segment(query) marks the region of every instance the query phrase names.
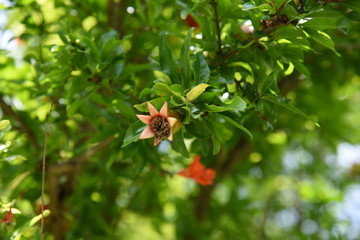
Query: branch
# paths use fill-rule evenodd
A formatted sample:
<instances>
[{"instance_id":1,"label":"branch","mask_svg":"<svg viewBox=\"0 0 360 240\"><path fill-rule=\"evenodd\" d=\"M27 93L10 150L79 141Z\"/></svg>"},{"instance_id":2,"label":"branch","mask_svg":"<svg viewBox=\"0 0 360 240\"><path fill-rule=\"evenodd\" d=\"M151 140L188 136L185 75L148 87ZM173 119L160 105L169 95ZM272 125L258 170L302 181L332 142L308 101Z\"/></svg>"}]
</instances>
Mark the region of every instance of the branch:
<instances>
[{"instance_id":1,"label":"branch","mask_svg":"<svg viewBox=\"0 0 360 240\"><path fill-rule=\"evenodd\" d=\"M116 1L114 0L108 0L107 12L108 16L108 26L116 30L120 35L122 38L125 34L124 20L127 12L126 11L127 1L125 0Z\"/></svg>"},{"instance_id":2,"label":"branch","mask_svg":"<svg viewBox=\"0 0 360 240\"><path fill-rule=\"evenodd\" d=\"M55 240L63 240L65 237L65 229L67 229L67 221L63 215L64 209L63 205L67 198L71 193L75 187L76 177L80 171L82 167L87 161L91 157L104 150L114 139L113 135L98 144L89 149L79 156L71 159L64 163L59 163L55 165L51 165L49 168L49 195L51 200L50 205L51 215L51 227ZM69 180L62 184L59 180L64 177Z\"/></svg>"},{"instance_id":3,"label":"branch","mask_svg":"<svg viewBox=\"0 0 360 240\"><path fill-rule=\"evenodd\" d=\"M251 152L253 148L250 141L243 138L238 143L230 152L226 153L219 154L217 160L216 165L214 168L217 173L217 182L219 182L233 171L239 163L243 161ZM213 190L217 187L215 182L213 185L201 187L200 191L198 195L195 199L194 206L194 212L200 224L206 217L206 215ZM222 161L223 158L226 161Z\"/></svg>"}]
</instances>

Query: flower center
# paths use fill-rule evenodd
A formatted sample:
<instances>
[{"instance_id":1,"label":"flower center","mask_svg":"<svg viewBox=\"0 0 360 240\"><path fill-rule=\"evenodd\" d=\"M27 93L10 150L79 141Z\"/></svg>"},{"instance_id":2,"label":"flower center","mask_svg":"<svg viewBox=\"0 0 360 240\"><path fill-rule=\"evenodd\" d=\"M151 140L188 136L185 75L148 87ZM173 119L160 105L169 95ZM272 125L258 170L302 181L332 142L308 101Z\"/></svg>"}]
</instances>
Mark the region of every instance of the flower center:
<instances>
[{"instance_id":1,"label":"flower center","mask_svg":"<svg viewBox=\"0 0 360 240\"><path fill-rule=\"evenodd\" d=\"M171 132L170 125L166 117L162 116L163 115L159 115L152 118L149 125L151 129L154 133L155 134L155 138L160 139L169 137Z\"/></svg>"}]
</instances>

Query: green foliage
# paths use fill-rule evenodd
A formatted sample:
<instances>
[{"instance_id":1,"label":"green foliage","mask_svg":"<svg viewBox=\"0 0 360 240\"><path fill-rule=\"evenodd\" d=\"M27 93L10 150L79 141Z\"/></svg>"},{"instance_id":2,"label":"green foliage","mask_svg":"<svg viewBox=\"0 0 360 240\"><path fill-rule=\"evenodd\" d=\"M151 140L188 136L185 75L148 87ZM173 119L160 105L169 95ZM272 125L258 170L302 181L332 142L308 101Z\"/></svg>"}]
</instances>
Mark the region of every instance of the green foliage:
<instances>
[{"instance_id":1,"label":"green foliage","mask_svg":"<svg viewBox=\"0 0 360 240\"><path fill-rule=\"evenodd\" d=\"M354 166L341 172L335 164L328 161L340 142L359 143L359 97L360 81L358 41L360 34L360 1L282 0L191 0L51 1L18 0L9 2L9 7L0 6L9 19L5 27L15 35L16 43L12 49L0 49L0 215L13 206L15 218L10 224L0 223L0 239L39 239L41 214L41 165L47 121L49 117L46 180L46 228L45 239L145 239L193 239L258 239L346 238L346 234L340 232L334 207L344 196L346 187L359 178L359 168ZM169 116L177 119L172 142L165 140L157 147L153 147L153 139L139 139L145 125L135 114L148 114L148 101L158 110L167 102ZM217 171L214 186L202 187L175 174L187 167L195 155L201 155L202 164ZM311 233L304 228L309 222L317 229ZM294 222L284 222L284 216L290 217ZM49 116L51 103L54 111Z\"/></svg>"}]
</instances>

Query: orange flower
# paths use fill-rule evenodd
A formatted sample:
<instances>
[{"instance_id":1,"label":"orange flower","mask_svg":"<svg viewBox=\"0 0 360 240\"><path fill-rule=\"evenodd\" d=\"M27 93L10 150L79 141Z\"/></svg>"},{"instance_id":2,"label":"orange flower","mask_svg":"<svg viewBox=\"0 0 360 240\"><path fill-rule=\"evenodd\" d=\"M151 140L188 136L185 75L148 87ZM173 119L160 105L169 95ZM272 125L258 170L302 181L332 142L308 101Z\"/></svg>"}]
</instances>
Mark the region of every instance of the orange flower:
<instances>
[{"instance_id":1,"label":"orange flower","mask_svg":"<svg viewBox=\"0 0 360 240\"><path fill-rule=\"evenodd\" d=\"M11 222L13 218L13 214L11 210L12 209L11 206L8 212L3 218L3 219L0 220L0 223L9 223Z\"/></svg>"},{"instance_id":2,"label":"orange flower","mask_svg":"<svg viewBox=\"0 0 360 240\"><path fill-rule=\"evenodd\" d=\"M144 123L148 125L146 127L140 135L140 139L144 139L151 138L155 136L154 146L159 144L163 138L167 138L169 141L173 141L173 135L172 128L178 119L172 117L168 117L167 101L166 103L165 101L159 113L154 106L149 102L147 102L149 112L151 116L145 115L135 115Z\"/></svg>"},{"instance_id":3,"label":"orange flower","mask_svg":"<svg viewBox=\"0 0 360 240\"><path fill-rule=\"evenodd\" d=\"M192 178L198 183L202 185L209 185L213 184L213 179L215 178L216 174L215 170L210 168L206 169L202 164L200 161L201 155L196 155L198 156L195 156L193 161L188 168L187 168L183 170L178 173L180 175L188 178Z\"/></svg>"}]
</instances>

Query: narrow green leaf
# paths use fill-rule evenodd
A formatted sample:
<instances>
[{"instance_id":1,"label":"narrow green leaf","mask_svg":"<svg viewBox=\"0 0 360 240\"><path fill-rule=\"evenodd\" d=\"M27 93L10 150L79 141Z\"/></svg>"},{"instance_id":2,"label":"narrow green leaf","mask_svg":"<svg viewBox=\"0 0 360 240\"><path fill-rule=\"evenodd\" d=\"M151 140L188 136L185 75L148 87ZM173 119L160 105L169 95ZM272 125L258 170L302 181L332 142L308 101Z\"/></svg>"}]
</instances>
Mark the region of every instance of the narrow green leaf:
<instances>
[{"instance_id":1,"label":"narrow green leaf","mask_svg":"<svg viewBox=\"0 0 360 240\"><path fill-rule=\"evenodd\" d=\"M337 52L335 48L335 44L331 38L325 33L320 31L316 31L311 29L307 29L306 31L310 36L311 38L320 44L328 48L334 52L337 56L341 57L341 55Z\"/></svg>"},{"instance_id":2,"label":"narrow green leaf","mask_svg":"<svg viewBox=\"0 0 360 240\"><path fill-rule=\"evenodd\" d=\"M188 86L191 80L191 72L189 54L191 38L191 34L193 29L192 27L188 32L184 40L184 42L181 49L180 58L180 74L182 82L186 88Z\"/></svg>"},{"instance_id":3,"label":"narrow green leaf","mask_svg":"<svg viewBox=\"0 0 360 240\"><path fill-rule=\"evenodd\" d=\"M262 89L259 91L263 94L270 88L276 92L280 92L279 91L277 84L277 77L280 71L280 68L278 67L276 67L268 76L265 81L263 85L262 84Z\"/></svg>"},{"instance_id":4,"label":"narrow green leaf","mask_svg":"<svg viewBox=\"0 0 360 240\"><path fill-rule=\"evenodd\" d=\"M67 107L67 114L69 118L70 116L70 118L76 113L79 108L83 103L86 99L87 98L83 97L77 99L69 105Z\"/></svg>"},{"instance_id":5,"label":"narrow green leaf","mask_svg":"<svg viewBox=\"0 0 360 240\"><path fill-rule=\"evenodd\" d=\"M33 226L34 225L42 219L43 215L45 216L43 217L48 217L51 213L51 211L47 209L45 210L44 210L43 214L40 214L34 217L30 220L29 227Z\"/></svg>"},{"instance_id":6,"label":"narrow green leaf","mask_svg":"<svg viewBox=\"0 0 360 240\"><path fill-rule=\"evenodd\" d=\"M346 0L348 1L341 2L340 5L342 5L352 9L358 12L360 12L360 1L358 0Z\"/></svg>"},{"instance_id":7,"label":"narrow green leaf","mask_svg":"<svg viewBox=\"0 0 360 240\"><path fill-rule=\"evenodd\" d=\"M294 113L314 122L318 127L319 125L316 120L315 120L306 114L302 111L291 104L273 95L269 95L267 96L263 96L262 99L269 102L276 104L293 112Z\"/></svg>"},{"instance_id":8,"label":"narrow green leaf","mask_svg":"<svg viewBox=\"0 0 360 240\"><path fill-rule=\"evenodd\" d=\"M254 9L258 9L262 11L268 11L274 8L269 4L267 3L262 4L258 6L253 4L253 3L248 2L243 5L242 6L242 10L245 11L249 11Z\"/></svg>"},{"instance_id":9,"label":"narrow green leaf","mask_svg":"<svg viewBox=\"0 0 360 240\"><path fill-rule=\"evenodd\" d=\"M219 106L213 105L205 104L204 110L206 110L210 112L222 112L235 110L236 111L244 111L246 108L246 104L244 100L240 97L239 96L235 96L231 101L230 103Z\"/></svg>"},{"instance_id":10,"label":"narrow green leaf","mask_svg":"<svg viewBox=\"0 0 360 240\"><path fill-rule=\"evenodd\" d=\"M58 31L58 34L60 38L63 42L64 44L68 44L69 42L63 30L62 29Z\"/></svg>"},{"instance_id":11,"label":"narrow green leaf","mask_svg":"<svg viewBox=\"0 0 360 240\"><path fill-rule=\"evenodd\" d=\"M311 76L310 72L304 64L298 60L291 60L291 61L294 65L297 70L301 73L305 75L306 77L311 78Z\"/></svg>"},{"instance_id":12,"label":"narrow green leaf","mask_svg":"<svg viewBox=\"0 0 360 240\"><path fill-rule=\"evenodd\" d=\"M232 4L231 0L220 0L222 1L217 1L217 7L218 13L220 18L223 18L227 16L229 11L231 10Z\"/></svg>"},{"instance_id":13,"label":"narrow green leaf","mask_svg":"<svg viewBox=\"0 0 360 240\"><path fill-rule=\"evenodd\" d=\"M253 137L250 131L242 125L235 121L231 118L225 115L221 114L218 114L229 123L238 128L244 132L249 136L252 141Z\"/></svg>"},{"instance_id":14,"label":"narrow green leaf","mask_svg":"<svg viewBox=\"0 0 360 240\"><path fill-rule=\"evenodd\" d=\"M299 25L308 28L320 30L327 29L334 29L338 27L339 20L340 21L343 17L343 16L340 12L331 10L325 10L323 11L315 12L308 14L305 18L307 21Z\"/></svg>"},{"instance_id":15,"label":"narrow green leaf","mask_svg":"<svg viewBox=\"0 0 360 240\"><path fill-rule=\"evenodd\" d=\"M216 27L213 21L209 17L205 16L198 19L200 20L199 22L200 26L203 36L202 43L203 41L203 50L206 51L212 51L217 49L217 41L215 35L216 37L215 31L216 33Z\"/></svg>"},{"instance_id":16,"label":"narrow green leaf","mask_svg":"<svg viewBox=\"0 0 360 240\"><path fill-rule=\"evenodd\" d=\"M183 129L182 129L175 134L174 133L174 138L172 144L174 150L181 154L185 157L188 158L190 157L185 144L183 134Z\"/></svg>"},{"instance_id":17,"label":"narrow green leaf","mask_svg":"<svg viewBox=\"0 0 360 240\"><path fill-rule=\"evenodd\" d=\"M164 73L168 75L173 83L180 83L177 68L172 57L172 55L167 43L166 36L165 34L162 34L160 38L159 51L159 58L161 69Z\"/></svg>"},{"instance_id":18,"label":"narrow green leaf","mask_svg":"<svg viewBox=\"0 0 360 240\"><path fill-rule=\"evenodd\" d=\"M195 60L193 64L194 79L195 83L199 84L200 83L205 83L208 81L210 74L210 70L208 65L202 53L197 53L195 56Z\"/></svg>"},{"instance_id":19,"label":"narrow green leaf","mask_svg":"<svg viewBox=\"0 0 360 240\"><path fill-rule=\"evenodd\" d=\"M214 137L210 138L212 139L213 147L213 155L215 155L219 153L220 152L221 146L220 142Z\"/></svg>"}]
</instances>

